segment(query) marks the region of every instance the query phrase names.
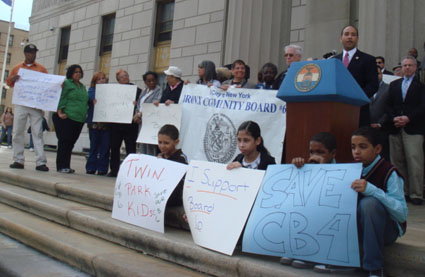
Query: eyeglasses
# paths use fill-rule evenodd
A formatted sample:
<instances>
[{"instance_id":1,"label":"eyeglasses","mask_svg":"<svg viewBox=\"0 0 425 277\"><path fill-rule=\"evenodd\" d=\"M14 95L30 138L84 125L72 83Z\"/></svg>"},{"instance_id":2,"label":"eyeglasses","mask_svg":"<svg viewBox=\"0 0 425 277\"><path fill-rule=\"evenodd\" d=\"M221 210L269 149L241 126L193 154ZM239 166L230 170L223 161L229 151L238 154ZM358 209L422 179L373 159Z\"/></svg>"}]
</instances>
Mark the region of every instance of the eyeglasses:
<instances>
[{"instance_id":1,"label":"eyeglasses","mask_svg":"<svg viewBox=\"0 0 425 277\"><path fill-rule=\"evenodd\" d=\"M292 57L295 55L290 53L286 53L285 52L284 57Z\"/></svg>"}]
</instances>

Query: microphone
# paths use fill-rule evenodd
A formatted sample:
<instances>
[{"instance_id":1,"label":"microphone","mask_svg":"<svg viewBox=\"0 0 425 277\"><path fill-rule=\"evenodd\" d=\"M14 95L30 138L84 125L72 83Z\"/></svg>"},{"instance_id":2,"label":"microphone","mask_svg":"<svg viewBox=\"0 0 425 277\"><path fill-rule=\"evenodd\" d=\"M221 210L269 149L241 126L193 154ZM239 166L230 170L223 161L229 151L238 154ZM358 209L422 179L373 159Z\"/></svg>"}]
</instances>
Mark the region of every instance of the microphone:
<instances>
[{"instance_id":1,"label":"microphone","mask_svg":"<svg viewBox=\"0 0 425 277\"><path fill-rule=\"evenodd\" d=\"M328 59L333 58L336 54L337 56L337 52L336 50L332 50L332 51L325 54L323 56L324 59Z\"/></svg>"}]
</instances>

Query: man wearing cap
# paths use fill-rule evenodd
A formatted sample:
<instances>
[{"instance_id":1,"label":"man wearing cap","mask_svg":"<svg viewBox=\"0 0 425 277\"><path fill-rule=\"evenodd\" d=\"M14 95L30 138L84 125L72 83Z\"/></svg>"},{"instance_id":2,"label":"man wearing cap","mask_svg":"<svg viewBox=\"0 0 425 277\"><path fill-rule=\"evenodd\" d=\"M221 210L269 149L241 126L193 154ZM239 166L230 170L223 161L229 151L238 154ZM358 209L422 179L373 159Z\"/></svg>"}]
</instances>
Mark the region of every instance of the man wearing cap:
<instances>
[{"instance_id":1,"label":"man wearing cap","mask_svg":"<svg viewBox=\"0 0 425 277\"><path fill-rule=\"evenodd\" d=\"M34 146L36 158L36 170L41 171L48 171L49 169L46 165L47 160L44 151L44 145L42 129L42 118L43 120L42 110L19 105L15 105L15 110L13 134L13 144L14 152L13 157L14 161L10 166L10 168L23 169L25 160L24 153L24 144L25 130L27 119L30 118L30 125L32 132ZM45 67L35 61L36 57L37 47L33 44L28 44L24 49L25 61L22 62L13 67L9 76L6 81L10 87L14 87L15 82L21 77L18 74L19 69L22 68L39 72L48 73Z\"/></svg>"}]
</instances>

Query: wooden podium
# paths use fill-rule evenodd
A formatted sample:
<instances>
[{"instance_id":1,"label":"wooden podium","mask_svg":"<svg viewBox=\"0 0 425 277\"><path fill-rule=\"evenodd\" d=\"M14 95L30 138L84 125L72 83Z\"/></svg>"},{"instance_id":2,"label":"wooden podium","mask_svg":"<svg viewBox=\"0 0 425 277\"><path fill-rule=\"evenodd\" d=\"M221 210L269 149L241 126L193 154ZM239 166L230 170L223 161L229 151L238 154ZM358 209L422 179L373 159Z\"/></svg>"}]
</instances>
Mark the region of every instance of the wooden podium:
<instances>
[{"instance_id":1,"label":"wooden podium","mask_svg":"<svg viewBox=\"0 0 425 277\"><path fill-rule=\"evenodd\" d=\"M276 96L287 102L286 143L286 163L290 163L294 157L300 157L309 158L309 142L311 137L318 132L329 132L335 136L337 143L337 153L336 158L337 162L352 162L351 145L351 134L358 128L360 107L370 101L340 60L334 59L329 60L309 61L292 63L284 80Z\"/></svg>"}]
</instances>

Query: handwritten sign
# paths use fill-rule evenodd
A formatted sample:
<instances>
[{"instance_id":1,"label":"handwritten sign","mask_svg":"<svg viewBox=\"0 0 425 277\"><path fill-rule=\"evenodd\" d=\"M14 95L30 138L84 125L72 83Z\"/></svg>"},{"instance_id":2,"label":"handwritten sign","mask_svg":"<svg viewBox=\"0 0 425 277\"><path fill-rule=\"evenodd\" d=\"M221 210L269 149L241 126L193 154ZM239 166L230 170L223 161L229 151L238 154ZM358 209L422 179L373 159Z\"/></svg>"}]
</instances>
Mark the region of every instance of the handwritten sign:
<instances>
[{"instance_id":1,"label":"handwritten sign","mask_svg":"<svg viewBox=\"0 0 425 277\"><path fill-rule=\"evenodd\" d=\"M195 159L221 163L230 163L238 153L237 148L237 129L242 122L249 120L253 120L259 124L266 148L277 161L281 160L282 151L286 125L286 103L276 97L277 91L271 90L234 88L224 91L215 87L209 87L201 85L189 84L184 86L179 102L183 110L181 128L181 146L184 153L188 156L189 160Z\"/></svg>"},{"instance_id":2,"label":"handwritten sign","mask_svg":"<svg viewBox=\"0 0 425 277\"><path fill-rule=\"evenodd\" d=\"M146 155L130 154L124 161L120 167L116 182L115 189L112 216L113 218L151 230L164 233L164 213L166 204L168 199L186 171L187 165Z\"/></svg>"},{"instance_id":3,"label":"handwritten sign","mask_svg":"<svg viewBox=\"0 0 425 277\"><path fill-rule=\"evenodd\" d=\"M360 177L362 167L360 163L356 164L335 164L305 165L299 170L293 165L272 165L268 167L263 182L246 227L243 239L243 251L253 253L275 256L283 256L320 263L344 266L360 266L357 231L357 193L350 188L351 182Z\"/></svg>"},{"instance_id":4,"label":"handwritten sign","mask_svg":"<svg viewBox=\"0 0 425 277\"><path fill-rule=\"evenodd\" d=\"M97 102L94 106L93 122L101 122L124 123L131 123L133 118L134 106L137 90L137 86L133 85L113 84L96 84L96 98Z\"/></svg>"},{"instance_id":5,"label":"handwritten sign","mask_svg":"<svg viewBox=\"0 0 425 277\"><path fill-rule=\"evenodd\" d=\"M14 91L12 99L12 103L16 105L20 105L39 109L43 110L56 112L61 94L62 89L61 86L65 79L65 76L47 74L21 68L18 72L19 78L14 87Z\"/></svg>"},{"instance_id":6,"label":"handwritten sign","mask_svg":"<svg viewBox=\"0 0 425 277\"><path fill-rule=\"evenodd\" d=\"M231 170L227 170L225 165L202 161L191 161L186 176L183 193L183 199L184 207L195 244L229 255L231 256L242 231L260 186L265 171L240 168Z\"/></svg>"},{"instance_id":7,"label":"handwritten sign","mask_svg":"<svg viewBox=\"0 0 425 277\"><path fill-rule=\"evenodd\" d=\"M161 127L166 124L170 124L176 126L179 130L181 121L182 113L181 105L177 104L173 104L166 106L164 104L160 104L158 107L150 103L142 104L142 109L143 113L142 118L142 127L137 140L138 143L158 144L158 132Z\"/></svg>"}]
</instances>

